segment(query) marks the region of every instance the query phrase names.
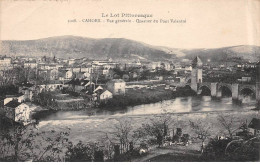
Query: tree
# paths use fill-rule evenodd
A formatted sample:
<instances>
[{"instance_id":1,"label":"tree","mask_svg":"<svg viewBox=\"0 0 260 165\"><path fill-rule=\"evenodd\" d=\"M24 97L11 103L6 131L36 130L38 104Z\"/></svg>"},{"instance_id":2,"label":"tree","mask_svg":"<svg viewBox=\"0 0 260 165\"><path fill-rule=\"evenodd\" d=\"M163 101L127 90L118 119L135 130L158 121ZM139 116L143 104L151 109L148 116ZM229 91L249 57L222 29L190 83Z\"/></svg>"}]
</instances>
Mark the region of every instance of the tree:
<instances>
[{"instance_id":1,"label":"tree","mask_svg":"<svg viewBox=\"0 0 260 165\"><path fill-rule=\"evenodd\" d=\"M27 80L26 77L26 73L24 68L18 67L16 67L12 69L3 69L0 78L1 85L9 85L17 83L23 82Z\"/></svg>"},{"instance_id":2,"label":"tree","mask_svg":"<svg viewBox=\"0 0 260 165\"><path fill-rule=\"evenodd\" d=\"M190 126L194 131L194 132L197 136L197 138L201 140L201 153L203 153L204 149L204 144L205 140L211 136L210 131L211 127L209 123L203 122L202 120L199 120L195 121L188 121L190 122Z\"/></svg>"},{"instance_id":3,"label":"tree","mask_svg":"<svg viewBox=\"0 0 260 165\"><path fill-rule=\"evenodd\" d=\"M30 148L33 155L33 161L49 161L47 162L53 161L57 162L58 161L63 161L65 156L64 153L67 149L70 143L69 139L68 138L70 129L65 129L62 131L58 132L54 130L46 131L47 132L44 131L34 134L34 138L32 147Z\"/></svg>"},{"instance_id":4,"label":"tree","mask_svg":"<svg viewBox=\"0 0 260 165\"><path fill-rule=\"evenodd\" d=\"M218 120L221 125L225 130L227 132L230 139L233 139L233 135L240 127L242 123L239 124L239 127L235 121L234 117L230 116L219 115L218 118Z\"/></svg>"},{"instance_id":5,"label":"tree","mask_svg":"<svg viewBox=\"0 0 260 165\"><path fill-rule=\"evenodd\" d=\"M31 143L31 124L26 127L19 123L17 123L4 116L0 116L1 118L0 120L1 124L2 128L1 126L0 137L1 137L0 146L1 146L0 157L1 160L10 161L8 160L17 161L23 160L29 157L27 154L26 150L30 147Z\"/></svg>"},{"instance_id":6,"label":"tree","mask_svg":"<svg viewBox=\"0 0 260 165\"><path fill-rule=\"evenodd\" d=\"M124 118L117 120L118 123L114 126L112 131L108 133L106 133L106 136L105 136L108 141L109 143L110 141L110 145L120 144L122 153L123 152L125 152L129 150L129 143L132 142L132 131L133 129L131 121L129 118ZM111 147L112 146L108 146L109 151ZM104 143L104 140L103 141Z\"/></svg>"},{"instance_id":7,"label":"tree","mask_svg":"<svg viewBox=\"0 0 260 165\"><path fill-rule=\"evenodd\" d=\"M156 138L156 142L160 148L161 144L162 145L164 138L168 135L169 125L172 123L171 118L169 115L165 114L161 115L163 116L156 116L150 119L149 123L147 124L143 124L142 127L141 127L135 131L135 137L140 138L154 137Z\"/></svg>"},{"instance_id":8,"label":"tree","mask_svg":"<svg viewBox=\"0 0 260 165\"><path fill-rule=\"evenodd\" d=\"M62 153L65 148L66 150L66 145L68 142L69 131L65 131L57 132L53 130L44 132L45 131L39 132L37 129L37 124L33 123L25 126L19 123L17 123L7 118L2 116L0 120L1 124L0 139L1 137L0 144L0 160L5 161L25 161L29 160L36 161L62 161Z\"/></svg>"},{"instance_id":9,"label":"tree","mask_svg":"<svg viewBox=\"0 0 260 165\"><path fill-rule=\"evenodd\" d=\"M74 162L91 162L93 160L92 155L93 155L93 151L91 147L91 146L83 144L82 141L80 141L75 145L74 145L71 143L70 143L67 151L66 152L65 161Z\"/></svg>"},{"instance_id":10,"label":"tree","mask_svg":"<svg viewBox=\"0 0 260 165\"><path fill-rule=\"evenodd\" d=\"M0 96L6 97L4 96L7 95L17 94L19 90L17 86L13 85L4 85L6 86L1 86L0 89Z\"/></svg>"},{"instance_id":11,"label":"tree","mask_svg":"<svg viewBox=\"0 0 260 165\"><path fill-rule=\"evenodd\" d=\"M132 129L132 124L130 119L125 119L123 118L118 120L118 124L114 126L114 131L113 133L118 140L119 140L121 144L125 144L129 142L129 135L131 130L132 132L133 127Z\"/></svg>"},{"instance_id":12,"label":"tree","mask_svg":"<svg viewBox=\"0 0 260 165\"><path fill-rule=\"evenodd\" d=\"M48 92L48 91L46 92L42 92L37 95L36 94L33 98L34 103L42 106L45 107L52 109L57 109L58 105L57 106L56 98L53 92Z\"/></svg>"}]
</instances>

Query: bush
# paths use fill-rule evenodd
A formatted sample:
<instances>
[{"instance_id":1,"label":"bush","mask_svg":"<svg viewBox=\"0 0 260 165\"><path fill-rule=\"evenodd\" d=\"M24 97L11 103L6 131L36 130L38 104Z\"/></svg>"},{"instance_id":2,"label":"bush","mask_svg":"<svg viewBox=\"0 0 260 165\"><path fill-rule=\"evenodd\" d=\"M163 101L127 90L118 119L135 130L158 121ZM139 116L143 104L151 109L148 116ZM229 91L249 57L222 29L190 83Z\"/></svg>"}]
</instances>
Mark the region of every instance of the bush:
<instances>
[{"instance_id":1,"label":"bush","mask_svg":"<svg viewBox=\"0 0 260 165\"><path fill-rule=\"evenodd\" d=\"M205 160L216 161L215 159L219 160L220 157L222 159L225 153L225 149L227 145L231 140L223 139L218 139L214 138L216 139L210 139L210 140L208 144L205 148L205 150L201 158L201 159L207 161Z\"/></svg>"},{"instance_id":2,"label":"bush","mask_svg":"<svg viewBox=\"0 0 260 165\"><path fill-rule=\"evenodd\" d=\"M206 145L205 151L201 157L202 162L203 161L259 161L259 152L260 148L259 143L259 138L254 139L256 140L248 141L246 144L245 141L236 142L229 146L227 152L226 149L227 145L231 142L231 139L211 139L207 146Z\"/></svg>"},{"instance_id":3,"label":"bush","mask_svg":"<svg viewBox=\"0 0 260 165\"><path fill-rule=\"evenodd\" d=\"M85 145L80 141L79 143L75 145L71 144L70 145L68 148L67 153L66 151L65 161L74 162L90 162L92 161L92 157L93 153L91 147L87 145Z\"/></svg>"}]
</instances>

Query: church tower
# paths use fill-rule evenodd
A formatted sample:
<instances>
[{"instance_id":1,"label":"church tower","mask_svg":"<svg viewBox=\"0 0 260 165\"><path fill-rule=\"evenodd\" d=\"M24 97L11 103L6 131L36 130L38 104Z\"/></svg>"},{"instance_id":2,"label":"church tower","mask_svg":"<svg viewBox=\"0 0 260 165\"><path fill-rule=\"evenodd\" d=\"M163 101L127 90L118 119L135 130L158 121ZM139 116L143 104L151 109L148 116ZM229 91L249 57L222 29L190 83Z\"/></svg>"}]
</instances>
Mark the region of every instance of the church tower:
<instances>
[{"instance_id":1,"label":"church tower","mask_svg":"<svg viewBox=\"0 0 260 165\"><path fill-rule=\"evenodd\" d=\"M202 83L202 66L203 64L201 60L197 55L196 58L192 61L192 65L191 80L191 89L197 92L198 88L198 83Z\"/></svg>"},{"instance_id":2,"label":"church tower","mask_svg":"<svg viewBox=\"0 0 260 165\"><path fill-rule=\"evenodd\" d=\"M259 61L256 66L256 95L257 107L260 108L260 61Z\"/></svg>"}]
</instances>

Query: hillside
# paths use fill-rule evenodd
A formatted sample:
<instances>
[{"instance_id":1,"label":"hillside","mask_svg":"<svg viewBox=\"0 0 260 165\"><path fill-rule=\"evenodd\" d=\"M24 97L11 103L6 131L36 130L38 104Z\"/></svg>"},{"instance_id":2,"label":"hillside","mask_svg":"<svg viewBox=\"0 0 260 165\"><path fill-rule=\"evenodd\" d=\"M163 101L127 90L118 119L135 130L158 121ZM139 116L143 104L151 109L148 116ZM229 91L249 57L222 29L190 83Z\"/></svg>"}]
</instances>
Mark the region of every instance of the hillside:
<instances>
[{"instance_id":1,"label":"hillside","mask_svg":"<svg viewBox=\"0 0 260 165\"><path fill-rule=\"evenodd\" d=\"M35 40L23 40L25 41L10 40L2 41L0 47L0 55L33 56L50 56L55 55L56 57L67 58L71 57L76 58L80 58L84 57L92 59L104 59L111 58L115 60L119 60L140 59L150 61L155 61L170 60L178 58L185 58L192 59L196 56L199 56L204 63L209 59L213 62L220 63L224 61L229 60L235 57L255 62L260 60L260 47L246 45L209 49L181 49L149 45L144 43L122 38L112 38L96 39L83 37L71 36L61 36L57 37L53 37Z\"/></svg>"},{"instance_id":2,"label":"hillside","mask_svg":"<svg viewBox=\"0 0 260 165\"><path fill-rule=\"evenodd\" d=\"M236 46L220 48L210 49L200 49L184 50L180 50L185 54L184 58L192 59L196 57L194 56L198 56L203 60L201 61L205 62L209 59L213 62L221 62L229 60L232 60L232 58L240 58L247 61L255 62L260 60L260 48L259 46L241 45L240 46Z\"/></svg>"},{"instance_id":3,"label":"hillside","mask_svg":"<svg viewBox=\"0 0 260 165\"><path fill-rule=\"evenodd\" d=\"M96 39L80 37L70 36L62 36L60 37L54 37L42 39L35 40L19 41L7 40L9 41L2 41L2 45L0 51L1 54L7 54L19 56L23 55L32 56L49 56L54 55L58 57L67 58L71 57L80 58L85 57L95 59L105 59L109 57L113 59L126 59L124 60L136 58L151 60L154 61L165 59L175 58L176 55L168 52L158 47L153 46L139 42L126 39L122 38L112 38Z\"/></svg>"}]
</instances>

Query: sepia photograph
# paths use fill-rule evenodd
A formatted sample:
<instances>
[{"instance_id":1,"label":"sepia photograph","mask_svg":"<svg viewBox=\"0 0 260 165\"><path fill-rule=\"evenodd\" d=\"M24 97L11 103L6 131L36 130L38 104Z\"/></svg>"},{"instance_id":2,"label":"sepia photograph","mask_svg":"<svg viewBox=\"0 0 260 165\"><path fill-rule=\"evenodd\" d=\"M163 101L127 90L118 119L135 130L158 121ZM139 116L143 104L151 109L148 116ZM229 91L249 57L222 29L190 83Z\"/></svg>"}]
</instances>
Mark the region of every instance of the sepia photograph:
<instances>
[{"instance_id":1,"label":"sepia photograph","mask_svg":"<svg viewBox=\"0 0 260 165\"><path fill-rule=\"evenodd\" d=\"M260 0L58 0L0 0L0 165L9 162L158 162L260 162L260 6Z\"/></svg>"}]
</instances>

